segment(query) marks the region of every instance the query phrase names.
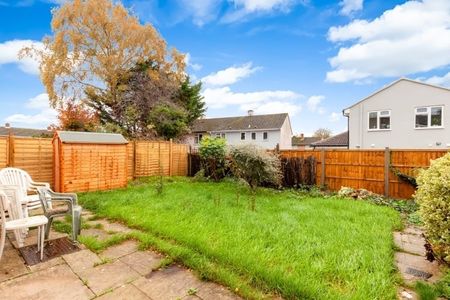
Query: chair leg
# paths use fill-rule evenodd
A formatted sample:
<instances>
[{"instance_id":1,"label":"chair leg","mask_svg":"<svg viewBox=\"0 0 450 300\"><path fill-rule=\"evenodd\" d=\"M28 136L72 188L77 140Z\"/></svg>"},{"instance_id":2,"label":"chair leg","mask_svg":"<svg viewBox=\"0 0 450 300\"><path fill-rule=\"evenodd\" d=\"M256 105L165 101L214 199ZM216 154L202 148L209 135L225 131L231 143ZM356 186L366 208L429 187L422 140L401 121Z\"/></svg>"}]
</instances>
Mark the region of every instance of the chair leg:
<instances>
[{"instance_id":1,"label":"chair leg","mask_svg":"<svg viewBox=\"0 0 450 300\"><path fill-rule=\"evenodd\" d=\"M42 234L41 230L41 226L38 226L37 231L38 229L37 236L37 249L38 253L40 251L40 247L41 235Z\"/></svg>"},{"instance_id":2,"label":"chair leg","mask_svg":"<svg viewBox=\"0 0 450 300\"><path fill-rule=\"evenodd\" d=\"M48 223L45 227L45 239L48 240L51 227L53 221L53 217L51 216L49 216L48 219Z\"/></svg>"},{"instance_id":3,"label":"chair leg","mask_svg":"<svg viewBox=\"0 0 450 300\"><path fill-rule=\"evenodd\" d=\"M44 233L45 229L45 225L42 225L41 228L40 240L39 243L40 241L40 259L42 262L43 258L44 241L45 240L44 237L45 237L43 233Z\"/></svg>"},{"instance_id":4,"label":"chair leg","mask_svg":"<svg viewBox=\"0 0 450 300\"><path fill-rule=\"evenodd\" d=\"M0 261L3 253L3 252L5 244L6 235L6 231L4 227L2 226L1 230L0 245Z\"/></svg>"}]
</instances>

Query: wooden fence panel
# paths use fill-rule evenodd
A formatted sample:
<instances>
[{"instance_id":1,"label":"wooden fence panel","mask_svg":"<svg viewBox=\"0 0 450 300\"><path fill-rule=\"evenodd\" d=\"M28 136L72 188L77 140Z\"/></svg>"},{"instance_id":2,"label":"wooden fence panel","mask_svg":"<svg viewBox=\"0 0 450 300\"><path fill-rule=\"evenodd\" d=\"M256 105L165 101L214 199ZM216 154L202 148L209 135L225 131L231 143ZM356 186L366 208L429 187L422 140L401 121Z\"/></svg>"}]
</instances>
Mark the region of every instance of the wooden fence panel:
<instances>
[{"instance_id":1,"label":"wooden fence panel","mask_svg":"<svg viewBox=\"0 0 450 300\"><path fill-rule=\"evenodd\" d=\"M186 176L188 172L188 160L189 146L184 144L172 144L172 163L171 161L172 175L175 176Z\"/></svg>"},{"instance_id":2,"label":"wooden fence panel","mask_svg":"<svg viewBox=\"0 0 450 300\"><path fill-rule=\"evenodd\" d=\"M387 157L384 150L360 150L332 149L330 150L291 150L281 151L281 156L288 157L302 157L315 156L317 163L317 184L323 183L331 190L338 191L342 186L346 186L354 188L363 188L379 194L385 194L394 198L411 198L414 192L414 188L409 184L400 180L390 169L390 165L403 173L415 176L418 168L425 168L429 166L431 160L438 158L446 154L447 150L389 150ZM323 177L322 170L325 170Z\"/></svg>"},{"instance_id":3,"label":"wooden fence panel","mask_svg":"<svg viewBox=\"0 0 450 300\"><path fill-rule=\"evenodd\" d=\"M22 169L29 173L34 181L53 183L53 154L52 139L46 138L33 138L13 137L11 140L12 153L13 157L10 158L10 166Z\"/></svg>"},{"instance_id":4,"label":"wooden fence panel","mask_svg":"<svg viewBox=\"0 0 450 300\"><path fill-rule=\"evenodd\" d=\"M9 149L8 145L9 145L8 137L4 136L6 137L1 136L3 137L0 137L0 168L3 168L8 166L9 160L8 155L9 157Z\"/></svg>"},{"instance_id":5,"label":"wooden fence panel","mask_svg":"<svg viewBox=\"0 0 450 300\"><path fill-rule=\"evenodd\" d=\"M127 145L127 180L133 180L135 176L135 142L131 142L131 140Z\"/></svg>"},{"instance_id":6,"label":"wooden fence panel","mask_svg":"<svg viewBox=\"0 0 450 300\"><path fill-rule=\"evenodd\" d=\"M65 192L81 192L102 190L106 190L124 187L127 183L127 148L122 145L81 144L62 144L60 171L62 175L61 181L63 186L62 189Z\"/></svg>"}]
</instances>

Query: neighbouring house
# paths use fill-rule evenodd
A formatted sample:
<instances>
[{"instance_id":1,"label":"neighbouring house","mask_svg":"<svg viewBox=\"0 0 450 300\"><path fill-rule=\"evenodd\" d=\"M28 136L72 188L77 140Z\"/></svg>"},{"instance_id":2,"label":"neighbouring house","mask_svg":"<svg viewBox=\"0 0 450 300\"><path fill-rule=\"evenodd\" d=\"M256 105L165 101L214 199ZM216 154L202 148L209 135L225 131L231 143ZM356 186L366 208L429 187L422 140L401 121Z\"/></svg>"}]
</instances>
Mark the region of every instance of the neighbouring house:
<instances>
[{"instance_id":1,"label":"neighbouring house","mask_svg":"<svg viewBox=\"0 0 450 300\"><path fill-rule=\"evenodd\" d=\"M450 89L404 78L395 81L342 111L344 116L348 117L349 139L349 149L367 149L374 148L378 149L387 147L401 149L437 149L450 148L450 93Z\"/></svg>"},{"instance_id":2,"label":"neighbouring house","mask_svg":"<svg viewBox=\"0 0 450 300\"><path fill-rule=\"evenodd\" d=\"M0 136L11 135L22 137L51 137L53 136L53 132L48 130L42 129L20 128L15 127L11 127L9 123L6 123L5 126L0 126Z\"/></svg>"},{"instance_id":3,"label":"neighbouring house","mask_svg":"<svg viewBox=\"0 0 450 300\"><path fill-rule=\"evenodd\" d=\"M275 114L255 115L250 110L246 116L215 118L206 118L197 120L194 124L192 129L192 133L188 136L187 141L190 145L196 147L205 135L225 138L228 145L236 145L249 143L258 145L267 149L274 149L278 145L280 149L291 149L291 145L292 129L288 113Z\"/></svg>"},{"instance_id":4,"label":"neighbouring house","mask_svg":"<svg viewBox=\"0 0 450 300\"><path fill-rule=\"evenodd\" d=\"M294 135L292 138L292 149L310 149L312 144L321 140L321 138L319 137L305 137L303 133L295 137Z\"/></svg>"},{"instance_id":5,"label":"neighbouring house","mask_svg":"<svg viewBox=\"0 0 450 300\"><path fill-rule=\"evenodd\" d=\"M349 132L347 131L341 133L322 140L315 142L310 145L313 149L332 148L342 148L347 149L349 146Z\"/></svg>"}]
</instances>

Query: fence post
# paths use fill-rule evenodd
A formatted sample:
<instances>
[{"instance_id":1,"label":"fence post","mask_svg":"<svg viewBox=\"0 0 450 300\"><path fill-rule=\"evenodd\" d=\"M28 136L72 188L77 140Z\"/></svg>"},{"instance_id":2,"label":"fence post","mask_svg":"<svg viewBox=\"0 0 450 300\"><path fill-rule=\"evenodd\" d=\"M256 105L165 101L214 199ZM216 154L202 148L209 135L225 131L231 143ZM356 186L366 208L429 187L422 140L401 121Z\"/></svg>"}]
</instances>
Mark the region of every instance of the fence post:
<instances>
[{"instance_id":1,"label":"fence post","mask_svg":"<svg viewBox=\"0 0 450 300\"><path fill-rule=\"evenodd\" d=\"M133 170L132 175L133 179L136 179L136 170L137 160L136 155L137 149L136 151L137 141L135 140L133 140Z\"/></svg>"},{"instance_id":2,"label":"fence post","mask_svg":"<svg viewBox=\"0 0 450 300\"><path fill-rule=\"evenodd\" d=\"M321 152L321 185L324 186L325 186L325 149L322 149Z\"/></svg>"},{"instance_id":3,"label":"fence post","mask_svg":"<svg viewBox=\"0 0 450 300\"><path fill-rule=\"evenodd\" d=\"M8 167L13 167L14 165L14 149L15 145L14 140L14 136L12 132L10 132L8 136L8 146L7 163Z\"/></svg>"},{"instance_id":4,"label":"fence post","mask_svg":"<svg viewBox=\"0 0 450 300\"><path fill-rule=\"evenodd\" d=\"M389 183L390 165L390 151L389 147L387 147L385 148L384 157L384 195L385 197L389 197Z\"/></svg>"}]
</instances>

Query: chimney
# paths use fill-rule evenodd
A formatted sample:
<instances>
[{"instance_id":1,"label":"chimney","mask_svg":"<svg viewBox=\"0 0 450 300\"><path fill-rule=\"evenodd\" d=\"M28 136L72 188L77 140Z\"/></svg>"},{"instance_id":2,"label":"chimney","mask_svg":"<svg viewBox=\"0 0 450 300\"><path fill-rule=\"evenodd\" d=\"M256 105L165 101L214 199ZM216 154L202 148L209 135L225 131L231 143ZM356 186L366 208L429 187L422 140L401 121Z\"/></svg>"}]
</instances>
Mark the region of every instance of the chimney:
<instances>
[{"instance_id":1,"label":"chimney","mask_svg":"<svg viewBox=\"0 0 450 300\"><path fill-rule=\"evenodd\" d=\"M10 123L5 123L5 128L10 128Z\"/></svg>"},{"instance_id":2,"label":"chimney","mask_svg":"<svg viewBox=\"0 0 450 300\"><path fill-rule=\"evenodd\" d=\"M254 112L253 110L248 110L248 116L253 116Z\"/></svg>"}]
</instances>

